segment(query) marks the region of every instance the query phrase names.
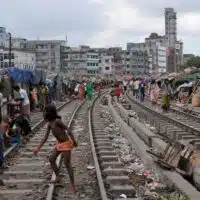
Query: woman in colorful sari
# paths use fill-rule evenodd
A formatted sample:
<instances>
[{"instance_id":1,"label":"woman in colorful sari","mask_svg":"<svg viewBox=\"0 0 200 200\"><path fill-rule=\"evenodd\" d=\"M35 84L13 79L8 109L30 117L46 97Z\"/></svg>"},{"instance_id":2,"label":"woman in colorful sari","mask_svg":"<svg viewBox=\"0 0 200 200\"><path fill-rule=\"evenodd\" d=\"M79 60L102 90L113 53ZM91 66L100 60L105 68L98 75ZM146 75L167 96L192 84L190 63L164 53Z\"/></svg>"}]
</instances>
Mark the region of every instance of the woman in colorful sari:
<instances>
[{"instance_id":1,"label":"woman in colorful sari","mask_svg":"<svg viewBox=\"0 0 200 200\"><path fill-rule=\"evenodd\" d=\"M90 101L91 100L93 93L93 86L92 82L88 82L86 86L87 97Z\"/></svg>"},{"instance_id":2,"label":"woman in colorful sari","mask_svg":"<svg viewBox=\"0 0 200 200\"><path fill-rule=\"evenodd\" d=\"M40 104L40 108L42 112L44 111L47 101L48 89L42 82L40 88L39 100Z\"/></svg>"},{"instance_id":3,"label":"woman in colorful sari","mask_svg":"<svg viewBox=\"0 0 200 200\"><path fill-rule=\"evenodd\" d=\"M82 82L79 87L79 96L80 100L83 100L85 97L85 87L83 82Z\"/></svg>"},{"instance_id":4,"label":"woman in colorful sari","mask_svg":"<svg viewBox=\"0 0 200 200\"><path fill-rule=\"evenodd\" d=\"M171 93L171 88L167 79L165 79L163 84L162 87L162 97L161 106L163 110L163 112L167 112L169 110L170 106L169 97Z\"/></svg>"},{"instance_id":5,"label":"woman in colorful sari","mask_svg":"<svg viewBox=\"0 0 200 200\"><path fill-rule=\"evenodd\" d=\"M156 86L156 81L154 80L151 81L150 90L150 99L153 105L157 103L157 99Z\"/></svg>"},{"instance_id":6,"label":"woman in colorful sari","mask_svg":"<svg viewBox=\"0 0 200 200\"><path fill-rule=\"evenodd\" d=\"M161 88L161 83L160 81L156 82L154 79L151 83L150 90L150 99L153 105L157 104L158 100L160 96Z\"/></svg>"}]
</instances>

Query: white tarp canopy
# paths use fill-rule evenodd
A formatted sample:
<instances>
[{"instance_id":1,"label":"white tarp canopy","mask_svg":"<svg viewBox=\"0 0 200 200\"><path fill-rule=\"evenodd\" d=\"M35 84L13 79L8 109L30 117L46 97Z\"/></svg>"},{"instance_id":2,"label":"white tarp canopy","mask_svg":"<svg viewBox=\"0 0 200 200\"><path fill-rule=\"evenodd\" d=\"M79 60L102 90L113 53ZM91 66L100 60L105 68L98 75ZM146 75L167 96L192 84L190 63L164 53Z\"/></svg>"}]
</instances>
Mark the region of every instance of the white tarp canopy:
<instances>
[{"instance_id":1,"label":"white tarp canopy","mask_svg":"<svg viewBox=\"0 0 200 200\"><path fill-rule=\"evenodd\" d=\"M179 86L176 90L177 92L180 91L181 88L188 88L193 87L193 82L188 82L190 83L185 83Z\"/></svg>"}]
</instances>

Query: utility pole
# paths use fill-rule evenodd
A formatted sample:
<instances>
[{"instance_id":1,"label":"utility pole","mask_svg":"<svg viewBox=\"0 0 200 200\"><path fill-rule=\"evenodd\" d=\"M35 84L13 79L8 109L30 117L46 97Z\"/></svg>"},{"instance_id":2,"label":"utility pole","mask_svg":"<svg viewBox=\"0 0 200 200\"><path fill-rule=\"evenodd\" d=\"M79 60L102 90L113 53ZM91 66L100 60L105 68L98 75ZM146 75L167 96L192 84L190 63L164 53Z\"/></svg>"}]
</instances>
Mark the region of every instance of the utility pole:
<instances>
[{"instance_id":1,"label":"utility pole","mask_svg":"<svg viewBox=\"0 0 200 200\"><path fill-rule=\"evenodd\" d=\"M13 67L11 65L12 55L11 57L12 53L12 37L11 33L8 33L9 37L9 67Z\"/></svg>"}]
</instances>

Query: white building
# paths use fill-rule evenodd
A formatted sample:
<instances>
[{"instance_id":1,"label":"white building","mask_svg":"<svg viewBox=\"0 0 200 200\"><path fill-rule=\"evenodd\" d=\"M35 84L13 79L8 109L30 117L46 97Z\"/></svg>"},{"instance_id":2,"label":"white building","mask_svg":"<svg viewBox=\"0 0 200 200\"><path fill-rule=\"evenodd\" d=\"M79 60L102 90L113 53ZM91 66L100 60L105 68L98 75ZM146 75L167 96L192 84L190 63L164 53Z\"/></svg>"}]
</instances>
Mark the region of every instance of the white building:
<instances>
[{"instance_id":1,"label":"white building","mask_svg":"<svg viewBox=\"0 0 200 200\"><path fill-rule=\"evenodd\" d=\"M89 52L88 50L86 54L87 56L87 65L88 75L98 75L99 73L99 54L93 50L89 50Z\"/></svg>"},{"instance_id":2,"label":"white building","mask_svg":"<svg viewBox=\"0 0 200 200\"><path fill-rule=\"evenodd\" d=\"M147 51L149 56L149 68L151 73L156 72L166 72L167 62L166 55L167 57L167 50L166 46L165 46L159 42L155 42L154 38L151 40L146 40L146 42L144 43L128 43L127 46L127 50L130 51Z\"/></svg>"},{"instance_id":3,"label":"white building","mask_svg":"<svg viewBox=\"0 0 200 200\"><path fill-rule=\"evenodd\" d=\"M102 75L110 75L112 74L113 60L113 56L102 56L100 60L100 70Z\"/></svg>"},{"instance_id":4,"label":"white building","mask_svg":"<svg viewBox=\"0 0 200 200\"><path fill-rule=\"evenodd\" d=\"M12 67L16 67L24 69L35 69L36 65L36 56L34 52L29 51L25 51L21 49L12 49L11 54L11 66L9 66L9 52L8 48L5 48L0 50L0 61L1 59L0 67L3 68Z\"/></svg>"}]
</instances>

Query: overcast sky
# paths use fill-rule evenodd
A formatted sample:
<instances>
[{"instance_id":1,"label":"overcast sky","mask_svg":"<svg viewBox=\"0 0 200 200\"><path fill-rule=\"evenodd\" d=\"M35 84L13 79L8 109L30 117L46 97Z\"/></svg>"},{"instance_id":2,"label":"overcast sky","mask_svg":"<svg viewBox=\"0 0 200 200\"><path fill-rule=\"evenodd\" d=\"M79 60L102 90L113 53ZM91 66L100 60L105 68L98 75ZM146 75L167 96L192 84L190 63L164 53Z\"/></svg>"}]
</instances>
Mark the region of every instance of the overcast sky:
<instances>
[{"instance_id":1,"label":"overcast sky","mask_svg":"<svg viewBox=\"0 0 200 200\"><path fill-rule=\"evenodd\" d=\"M118 45L125 47L126 42L140 42L152 32L156 32L160 34L164 34L164 7L172 7L177 10L178 22L178 38L184 41L184 53L193 53L200 54L200 1L196 0L111 0L7 0L1 2L0 22L0 26L5 26L14 36L18 36L30 39L35 39L38 37L41 39L65 39L65 35L67 35L69 45L76 46L80 44L86 44L97 47L110 46L114 46Z\"/></svg>"}]
</instances>

